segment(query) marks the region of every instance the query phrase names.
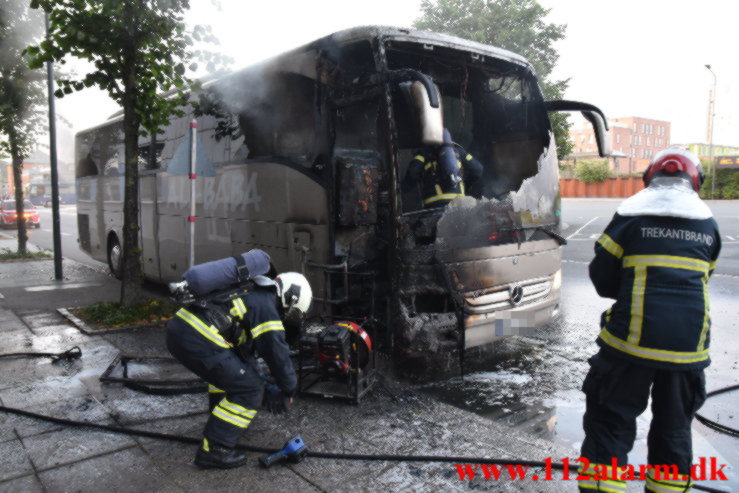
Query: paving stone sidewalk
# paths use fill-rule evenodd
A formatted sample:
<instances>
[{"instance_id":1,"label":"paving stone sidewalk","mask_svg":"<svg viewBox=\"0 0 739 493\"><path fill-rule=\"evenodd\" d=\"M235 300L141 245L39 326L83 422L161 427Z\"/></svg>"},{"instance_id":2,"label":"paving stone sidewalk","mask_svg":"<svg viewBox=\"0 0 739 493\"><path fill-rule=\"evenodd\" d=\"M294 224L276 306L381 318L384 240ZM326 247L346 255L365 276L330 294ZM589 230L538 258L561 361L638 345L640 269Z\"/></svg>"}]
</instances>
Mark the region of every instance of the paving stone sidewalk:
<instances>
[{"instance_id":1,"label":"paving stone sidewalk","mask_svg":"<svg viewBox=\"0 0 739 493\"><path fill-rule=\"evenodd\" d=\"M222 491L457 491L475 489L514 491L571 491L575 484L563 482L460 481L453 464L409 463L310 459L296 465L279 465L265 471L257 463L255 453L246 467L229 471L203 471L193 466L194 446L78 428L72 428L0 412L0 457L0 491ZM65 418L199 437L207 417L205 395L154 396L136 392L115 384L102 385L98 378L123 347L124 351L138 350L142 354L166 354L162 329L101 336L86 336L65 322L57 313L44 310L12 310L0 303L0 354L15 352L59 352L76 345L82 349L82 359L54 364L47 359L0 359L0 404ZM563 451L540 439L510 432L508 428L418 394L396 383L386 382L376 388L360 406L319 399L298 399L287 417L260 413L246 434L244 444L278 447L299 432L312 450L374 454L442 454L518 458L564 457Z\"/></svg>"}]
</instances>

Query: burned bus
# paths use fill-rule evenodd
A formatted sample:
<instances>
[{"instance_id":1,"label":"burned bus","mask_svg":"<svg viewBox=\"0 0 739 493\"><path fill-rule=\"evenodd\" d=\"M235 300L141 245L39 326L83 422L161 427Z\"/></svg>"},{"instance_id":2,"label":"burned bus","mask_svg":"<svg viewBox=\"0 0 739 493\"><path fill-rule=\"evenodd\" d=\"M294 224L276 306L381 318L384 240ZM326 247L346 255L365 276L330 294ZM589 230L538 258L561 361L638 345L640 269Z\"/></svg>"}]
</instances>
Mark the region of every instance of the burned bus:
<instances>
[{"instance_id":1,"label":"burned bus","mask_svg":"<svg viewBox=\"0 0 739 493\"><path fill-rule=\"evenodd\" d=\"M545 325L557 313L561 279L560 199L555 141L548 116L549 111L581 111L593 124L602 155L606 155L606 120L596 106L570 101L544 101L530 63L512 52L449 36L396 28L364 27L338 32L257 65L204 84L186 115L173 119L161 134L140 139L140 243L145 277L162 282L178 281L187 266L190 189L187 175L190 120L198 118L197 153L195 256L196 264L260 247L269 253L278 271L304 271L315 291L315 316L358 321L370 330L381 349L394 355L399 369L423 378L458 371L459 357L469 348L484 346L519 328ZM76 163L80 246L95 258L108 263L115 274L120 270L123 191L123 134L120 116L76 136ZM481 179L445 207L424 208L419 193L399 186L417 149L440 144L444 128L484 165Z\"/></svg>"}]
</instances>

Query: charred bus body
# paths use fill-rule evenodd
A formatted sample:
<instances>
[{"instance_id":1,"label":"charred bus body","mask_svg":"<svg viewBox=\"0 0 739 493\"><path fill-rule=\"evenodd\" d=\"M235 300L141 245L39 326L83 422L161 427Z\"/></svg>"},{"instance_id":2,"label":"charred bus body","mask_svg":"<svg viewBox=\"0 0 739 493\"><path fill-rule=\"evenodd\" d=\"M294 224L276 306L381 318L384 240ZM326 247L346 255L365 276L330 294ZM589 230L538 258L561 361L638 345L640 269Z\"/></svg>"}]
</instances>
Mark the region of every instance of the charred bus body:
<instances>
[{"instance_id":1,"label":"charred bus body","mask_svg":"<svg viewBox=\"0 0 739 493\"><path fill-rule=\"evenodd\" d=\"M391 352L402 371L424 379L459 371L458 362L465 349L486 345L519 327L544 325L557 313L561 275L560 203L556 149L547 111L581 111L594 125L599 144L607 142L605 119L597 108L583 103L543 100L530 65L517 54L444 35L381 27L368 27L343 31L203 86L194 112L172 121L162 134L140 140L140 239L145 277L164 282L177 281L187 267L189 192L187 172L189 120L198 116L196 263L211 260L259 247L270 254L278 271L302 270L314 286L316 314L330 318L367 321L380 347ZM78 223L81 247L117 271L120 256L123 188L123 138L120 119L77 134ZM484 165L483 176L467 193L444 207L424 208L418 192L402 193L400 184L416 150L439 142L444 128Z\"/></svg>"}]
</instances>

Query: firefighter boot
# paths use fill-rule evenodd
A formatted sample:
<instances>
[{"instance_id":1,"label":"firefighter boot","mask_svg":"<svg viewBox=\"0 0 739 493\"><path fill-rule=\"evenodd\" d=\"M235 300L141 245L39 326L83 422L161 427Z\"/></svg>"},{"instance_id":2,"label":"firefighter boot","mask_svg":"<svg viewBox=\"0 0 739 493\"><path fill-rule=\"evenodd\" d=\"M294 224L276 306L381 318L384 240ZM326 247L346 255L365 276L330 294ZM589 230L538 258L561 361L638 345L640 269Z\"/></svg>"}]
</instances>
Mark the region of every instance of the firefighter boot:
<instances>
[{"instance_id":1,"label":"firefighter boot","mask_svg":"<svg viewBox=\"0 0 739 493\"><path fill-rule=\"evenodd\" d=\"M243 465L247 462L247 458L245 454L235 449L222 446L211 442L205 437L196 453L195 464L202 468L212 468L227 469L239 467Z\"/></svg>"}]
</instances>

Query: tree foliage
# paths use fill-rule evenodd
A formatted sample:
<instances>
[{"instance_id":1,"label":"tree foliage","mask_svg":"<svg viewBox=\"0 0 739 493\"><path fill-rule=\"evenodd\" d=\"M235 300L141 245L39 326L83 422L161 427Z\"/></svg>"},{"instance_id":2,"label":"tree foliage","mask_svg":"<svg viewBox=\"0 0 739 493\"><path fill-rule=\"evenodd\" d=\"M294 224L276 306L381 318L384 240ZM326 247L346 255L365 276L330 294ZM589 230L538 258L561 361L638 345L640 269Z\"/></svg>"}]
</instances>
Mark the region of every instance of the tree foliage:
<instances>
[{"instance_id":1,"label":"tree foliage","mask_svg":"<svg viewBox=\"0 0 739 493\"><path fill-rule=\"evenodd\" d=\"M414 28L450 34L486 44L497 46L522 55L531 63L540 81L545 99L561 99L568 84L567 80L551 80L551 73L557 62L559 56L553 44L564 38L566 25L547 23L545 18L549 11L540 6L536 0L423 0L421 4L422 15L414 24ZM566 114L554 113L550 115L555 134L558 156L561 160L571 152L572 147L568 140L568 134L570 125Z\"/></svg>"},{"instance_id":2,"label":"tree foliage","mask_svg":"<svg viewBox=\"0 0 739 493\"><path fill-rule=\"evenodd\" d=\"M184 14L189 8L189 0L31 0L31 7L42 9L50 14L51 27L47 40L26 50L32 57L31 66L38 67L47 59L64 63L69 56L89 61L91 69L79 78L60 80L56 96L61 97L94 85L104 90L123 107L123 123L125 146L125 183L121 304L130 305L140 298L141 271L140 250L138 246L138 135L160 130L173 115L182 115L193 81L185 76L187 68L195 69L195 54L191 47L195 41L211 42L215 40L209 28L199 26L190 31L185 27ZM203 52L204 59L210 64L219 61L219 56Z\"/></svg>"},{"instance_id":3,"label":"tree foliage","mask_svg":"<svg viewBox=\"0 0 739 493\"><path fill-rule=\"evenodd\" d=\"M37 40L43 29L43 17L17 2L3 2L0 6L0 133L4 136L0 141L0 154L7 153L11 158L12 163L17 216L23 218L23 207L22 164L34 149L39 133L46 129L43 121L44 113L44 73L29 69L27 57L22 52L27 44ZM24 221L17 221L18 235L18 253L22 255L26 253L27 234Z\"/></svg>"},{"instance_id":4,"label":"tree foliage","mask_svg":"<svg viewBox=\"0 0 739 493\"><path fill-rule=\"evenodd\" d=\"M715 170L716 185L712 186L714 176L708 159L702 159L703 168L706 172L707 176L705 181L701 187L700 194L702 198L707 199L715 198L716 199L730 199L734 200L739 199L739 169L723 168L719 168Z\"/></svg>"},{"instance_id":5,"label":"tree foliage","mask_svg":"<svg viewBox=\"0 0 739 493\"><path fill-rule=\"evenodd\" d=\"M575 178L585 183L600 183L613 176L609 166L608 159L603 160L579 160L575 167Z\"/></svg>"},{"instance_id":6,"label":"tree foliage","mask_svg":"<svg viewBox=\"0 0 739 493\"><path fill-rule=\"evenodd\" d=\"M32 66L39 66L46 60L52 59L66 64L68 55L89 61L94 67L81 77L74 79L61 79L55 95L61 97L94 85L107 92L111 98L123 106L130 100L135 112L134 118L144 132L155 132L163 127L172 115L180 115L194 81L184 76L187 68L196 69L195 52L190 48L194 41L215 41L209 27L197 26L189 33L186 28L183 17L189 6L189 0L31 0L32 8L41 8L50 14L51 26L49 39L26 50L32 57ZM209 64L213 65L216 55L205 52Z\"/></svg>"}]
</instances>

